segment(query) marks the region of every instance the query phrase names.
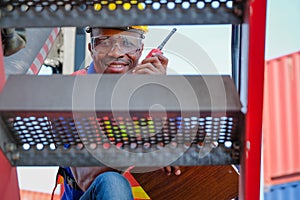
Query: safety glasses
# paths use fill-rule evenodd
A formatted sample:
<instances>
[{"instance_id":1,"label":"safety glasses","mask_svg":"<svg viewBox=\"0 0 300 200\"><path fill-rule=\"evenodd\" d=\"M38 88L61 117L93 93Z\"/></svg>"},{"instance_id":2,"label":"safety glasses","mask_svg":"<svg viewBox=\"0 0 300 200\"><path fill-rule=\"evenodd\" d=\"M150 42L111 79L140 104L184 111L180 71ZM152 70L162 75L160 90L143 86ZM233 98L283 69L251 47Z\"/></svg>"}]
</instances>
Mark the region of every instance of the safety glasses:
<instances>
[{"instance_id":1,"label":"safety glasses","mask_svg":"<svg viewBox=\"0 0 300 200\"><path fill-rule=\"evenodd\" d=\"M142 47L142 38L130 36L128 35L121 35L117 34L119 35L107 36L96 36L91 38L91 47L93 52L100 54L105 54L118 48L118 52L122 54L128 54L135 53L141 49Z\"/></svg>"}]
</instances>

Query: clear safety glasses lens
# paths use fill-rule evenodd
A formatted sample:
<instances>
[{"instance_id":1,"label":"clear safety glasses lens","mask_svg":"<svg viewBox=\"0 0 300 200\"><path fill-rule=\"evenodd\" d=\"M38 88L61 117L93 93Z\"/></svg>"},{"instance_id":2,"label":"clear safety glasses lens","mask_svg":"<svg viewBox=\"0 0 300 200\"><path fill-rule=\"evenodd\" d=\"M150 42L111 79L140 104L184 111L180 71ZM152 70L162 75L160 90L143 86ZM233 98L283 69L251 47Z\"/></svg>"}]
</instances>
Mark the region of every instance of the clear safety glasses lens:
<instances>
[{"instance_id":1,"label":"clear safety glasses lens","mask_svg":"<svg viewBox=\"0 0 300 200\"><path fill-rule=\"evenodd\" d=\"M119 52L125 54L130 53L134 53L141 49L142 45L142 39L137 37L127 36L129 35L115 35L113 36L96 36L91 38L91 43L92 49L94 52L102 54L107 53L111 51L115 48L119 48L118 49Z\"/></svg>"}]
</instances>

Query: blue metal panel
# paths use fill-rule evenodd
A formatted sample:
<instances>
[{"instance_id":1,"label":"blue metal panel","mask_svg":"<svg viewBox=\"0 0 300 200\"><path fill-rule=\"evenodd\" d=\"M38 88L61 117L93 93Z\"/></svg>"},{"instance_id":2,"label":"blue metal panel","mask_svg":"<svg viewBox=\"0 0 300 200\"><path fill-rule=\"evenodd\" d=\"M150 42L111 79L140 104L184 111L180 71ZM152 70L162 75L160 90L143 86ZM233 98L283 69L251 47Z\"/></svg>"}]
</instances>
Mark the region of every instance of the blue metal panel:
<instances>
[{"instance_id":1,"label":"blue metal panel","mask_svg":"<svg viewBox=\"0 0 300 200\"><path fill-rule=\"evenodd\" d=\"M85 62L84 64L85 56L85 49L86 39L85 32L83 28L77 28L76 31L75 54L74 60L75 62L75 67L74 71L76 71L85 67Z\"/></svg>"},{"instance_id":2,"label":"blue metal panel","mask_svg":"<svg viewBox=\"0 0 300 200\"><path fill-rule=\"evenodd\" d=\"M292 182L278 185L271 186L268 191L264 193L264 199L267 200L299 200L300 196L300 181L296 182Z\"/></svg>"}]
</instances>

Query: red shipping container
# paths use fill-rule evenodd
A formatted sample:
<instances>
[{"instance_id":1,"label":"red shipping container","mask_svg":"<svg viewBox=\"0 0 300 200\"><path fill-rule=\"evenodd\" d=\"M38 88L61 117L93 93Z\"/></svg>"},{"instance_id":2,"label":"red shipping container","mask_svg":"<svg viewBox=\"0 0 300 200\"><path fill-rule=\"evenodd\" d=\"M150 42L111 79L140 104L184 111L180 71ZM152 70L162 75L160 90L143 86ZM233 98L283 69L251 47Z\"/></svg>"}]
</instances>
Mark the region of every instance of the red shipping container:
<instances>
[{"instance_id":1,"label":"red shipping container","mask_svg":"<svg viewBox=\"0 0 300 200\"><path fill-rule=\"evenodd\" d=\"M264 168L264 182L265 186L290 182L300 180L300 52L291 54L267 61L265 69L264 103L263 118L263 136Z\"/></svg>"},{"instance_id":2,"label":"red shipping container","mask_svg":"<svg viewBox=\"0 0 300 200\"><path fill-rule=\"evenodd\" d=\"M47 193L45 193L34 191L24 190L20 190L20 198L21 196L20 200L51 200L51 194ZM60 200L61 198L62 197L58 194L54 194L53 199L54 200Z\"/></svg>"}]
</instances>

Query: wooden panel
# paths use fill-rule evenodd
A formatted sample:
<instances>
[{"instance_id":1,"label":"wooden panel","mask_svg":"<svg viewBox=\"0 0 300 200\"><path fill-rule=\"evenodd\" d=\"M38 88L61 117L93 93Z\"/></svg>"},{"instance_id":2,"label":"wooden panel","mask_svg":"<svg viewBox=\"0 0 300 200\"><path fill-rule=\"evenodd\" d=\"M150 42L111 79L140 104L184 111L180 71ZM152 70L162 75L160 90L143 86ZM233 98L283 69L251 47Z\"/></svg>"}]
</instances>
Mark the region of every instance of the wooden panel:
<instances>
[{"instance_id":1,"label":"wooden panel","mask_svg":"<svg viewBox=\"0 0 300 200\"><path fill-rule=\"evenodd\" d=\"M191 200L208 199L225 200L234 198L238 196L238 187L239 175L235 169L231 166L198 166L196 167L181 167L182 173L180 176L170 175L172 176L167 176L163 171L159 170L153 172L141 173L137 173L133 175L150 197L154 200L164 200L168 199L177 200Z\"/></svg>"}]
</instances>

